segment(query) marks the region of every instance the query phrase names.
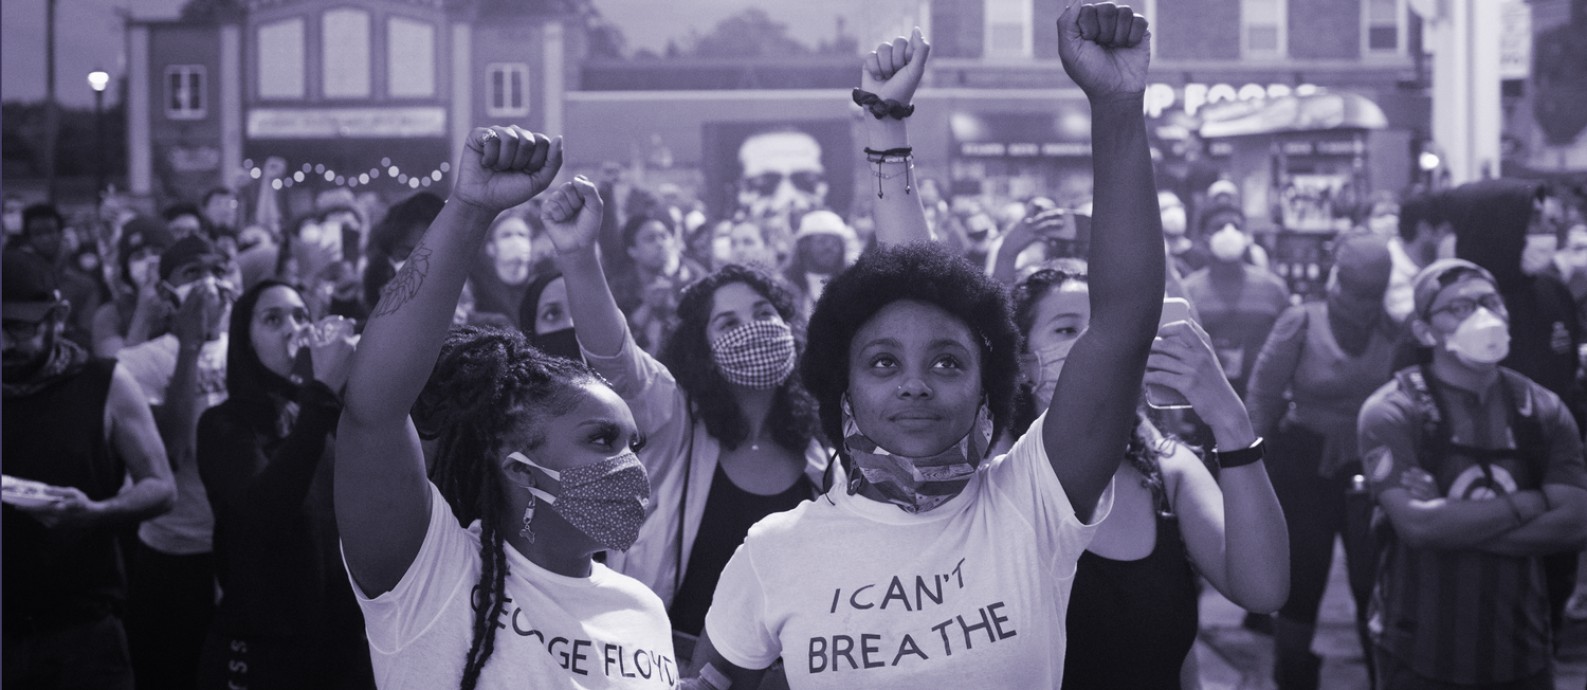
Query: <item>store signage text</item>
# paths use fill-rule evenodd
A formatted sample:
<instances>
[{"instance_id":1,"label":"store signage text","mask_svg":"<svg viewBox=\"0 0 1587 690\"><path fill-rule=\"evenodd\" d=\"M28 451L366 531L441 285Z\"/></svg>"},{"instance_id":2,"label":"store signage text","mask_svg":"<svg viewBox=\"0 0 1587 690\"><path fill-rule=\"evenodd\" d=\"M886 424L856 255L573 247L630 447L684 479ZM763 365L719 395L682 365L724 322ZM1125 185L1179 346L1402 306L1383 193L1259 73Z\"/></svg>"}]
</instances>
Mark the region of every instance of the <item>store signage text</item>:
<instances>
[{"instance_id":1,"label":"store signage text","mask_svg":"<svg viewBox=\"0 0 1587 690\"><path fill-rule=\"evenodd\" d=\"M393 138L438 137L446 135L446 114L442 107L395 107L391 108L254 108L247 114L247 137L254 138L300 139L307 138Z\"/></svg>"},{"instance_id":2,"label":"store signage text","mask_svg":"<svg viewBox=\"0 0 1587 690\"><path fill-rule=\"evenodd\" d=\"M1239 86L1227 83L1210 84L1195 82L1189 82L1180 87L1165 83L1153 83L1148 86L1145 95L1145 109L1148 117L1158 117L1177 107L1182 109L1185 114L1194 116L1202 107L1224 102L1259 100L1294 95L1303 96L1318 92L1318 87L1310 83L1293 86L1285 84L1262 84L1250 83Z\"/></svg>"}]
</instances>

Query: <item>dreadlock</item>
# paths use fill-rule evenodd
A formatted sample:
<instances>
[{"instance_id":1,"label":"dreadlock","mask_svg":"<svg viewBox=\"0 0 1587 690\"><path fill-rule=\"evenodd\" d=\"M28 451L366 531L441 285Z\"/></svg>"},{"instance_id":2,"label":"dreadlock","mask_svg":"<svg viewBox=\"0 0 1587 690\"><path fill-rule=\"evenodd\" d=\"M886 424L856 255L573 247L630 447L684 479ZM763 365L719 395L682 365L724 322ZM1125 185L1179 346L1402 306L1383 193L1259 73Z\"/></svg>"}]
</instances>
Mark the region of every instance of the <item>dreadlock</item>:
<instances>
[{"instance_id":1,"label":"dreadlock","mask_svg":"<svg viewBox=\"0 0 1587 690\"><path fill-rule=\"evenodd\" d=\"M502 454L504 440L527 425L531 432L526 451L545 441L541 423L557 409L567 409L583 395L582 385L599 380L585 365L545 354L529 345L520 331L468 326L452 330L444 342L434 371L415 405L414 418L422 434L439 440L431 478L463 526L480 520L481 572L474 599L473 633L460 686L461 690L473 690L494 648L496 626L491 623L501 615L505 605L505 583L508 572L504 536L498 526L507 495L494 461Z\"/></svg>"}]
</instances>

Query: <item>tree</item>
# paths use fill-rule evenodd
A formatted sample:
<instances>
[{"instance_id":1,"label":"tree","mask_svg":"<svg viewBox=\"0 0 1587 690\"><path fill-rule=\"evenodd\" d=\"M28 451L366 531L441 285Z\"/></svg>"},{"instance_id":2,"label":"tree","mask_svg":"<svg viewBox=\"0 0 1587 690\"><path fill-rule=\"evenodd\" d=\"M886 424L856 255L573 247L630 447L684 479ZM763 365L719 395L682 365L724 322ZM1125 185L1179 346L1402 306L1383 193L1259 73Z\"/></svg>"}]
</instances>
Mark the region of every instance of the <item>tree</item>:
<instances>
[{"instance_id":1,"label":"tree","mask_svg":"<svg viewBox=\"0 0 1587 690\"><path fill-rule=\"evenodd\" d=\"M691 50L685 53L694 57L727 58L784 56L809 54L812 50L789 35L788 25L774 20L761 8L750 8L722 20L708 33L700 37Z\"/></svg>"}]
</instances>

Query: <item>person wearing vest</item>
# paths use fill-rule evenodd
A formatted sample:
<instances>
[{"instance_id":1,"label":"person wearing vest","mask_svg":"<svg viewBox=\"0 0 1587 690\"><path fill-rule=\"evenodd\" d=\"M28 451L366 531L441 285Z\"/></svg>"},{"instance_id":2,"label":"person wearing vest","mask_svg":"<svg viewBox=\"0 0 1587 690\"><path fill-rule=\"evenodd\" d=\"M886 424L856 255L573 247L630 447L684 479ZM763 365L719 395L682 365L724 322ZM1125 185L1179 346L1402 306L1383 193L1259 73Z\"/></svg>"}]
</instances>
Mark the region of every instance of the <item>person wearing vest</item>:
<instances>
[{"instance_id":1,"label":"person wearing vest","mask_svg":"<svg viewBox=\"0 0 1587 690\"><path fill-rule=\"evenodd\" d=\"M0 447L6 486L0 496L0 543L3 547L0 594L5 603L0 635L3 640L3 686L45 688L75 687L131 688L133 679L121 613L126 597L126 581L116 538L118 530L169 510L176 495L165 451L151 413L133 380L114 360L91 358L85 350L62 336L71 304L62 298L53 268L38 256L8 249L0 266L0 319L3 323L3 422Z\"/></svg>"},{"instance_id":2,"label":"person wearing vest","mask_svg":"<svg viewBox=\"0 0 1587 690\"><path fill-rule=\"evenodd\" d=\"M1470 262L1449 258L1431 263L1413 281L1412 333L1430 351L1430 363L1402 370L1367 400L1358 419L1359 445L1369 487L1383 519L1377 586L1370 612L1379 688L1553 688L1552 637L1542 555L1581 547L1587 536L1587 477L1577 425L1557 394L1498 364L1509 351L1509 315L1492 274Z\"/></svg>"}]
</instances>

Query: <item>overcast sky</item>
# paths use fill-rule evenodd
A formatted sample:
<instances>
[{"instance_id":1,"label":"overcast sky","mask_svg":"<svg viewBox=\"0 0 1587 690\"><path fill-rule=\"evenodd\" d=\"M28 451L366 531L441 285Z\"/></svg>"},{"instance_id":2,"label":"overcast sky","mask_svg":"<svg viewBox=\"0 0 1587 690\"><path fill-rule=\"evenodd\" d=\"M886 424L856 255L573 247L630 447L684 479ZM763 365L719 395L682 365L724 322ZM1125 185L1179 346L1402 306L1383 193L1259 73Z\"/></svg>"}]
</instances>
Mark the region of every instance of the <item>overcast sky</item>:
<instances>
[{"instance_id":1,"label":"overcast sky","mask_svg":"<svg viewBox=\"0 0 1587 690\"><path fill-rule=\"evenodd\" d=\"M789 24L794 36L812 46L835 33L834 17L846 13L850 33L860 37L862 46L882 38L881 33L901 31L899 17L924 4L924 0L659 0L596 0L597 7L624 32L632 49L649 48L659 52L670 38L687 36L691 29L704 33L723 18L751 6L761 6L776 19ZM57 93L63 103L80 107L93 104L85 75L98 66L119 78L124 65L122 14L128 12L139 18L174 17L184 0L57 0ZM44 16L46 0L3 0L0 4L0 100L40 100L44 94ZM107 96L112 102L121 96L113 93Z\"/></svg>"}]
</instances>

